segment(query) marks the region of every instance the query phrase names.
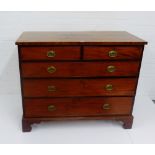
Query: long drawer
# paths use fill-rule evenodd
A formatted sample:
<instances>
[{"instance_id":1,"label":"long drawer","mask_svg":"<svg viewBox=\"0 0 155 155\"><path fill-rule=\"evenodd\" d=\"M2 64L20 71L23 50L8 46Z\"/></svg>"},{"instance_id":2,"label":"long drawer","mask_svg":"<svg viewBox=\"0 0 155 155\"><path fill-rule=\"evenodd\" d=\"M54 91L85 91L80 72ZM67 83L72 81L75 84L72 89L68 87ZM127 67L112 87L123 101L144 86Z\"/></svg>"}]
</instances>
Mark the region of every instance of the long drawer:
<instances>
[{"instance_id":1,"label":"long drawer","mask_svg":"<svg viewBox=\"0 0 155 155\"><path fill-rule=\"evenodd\" d=\"M43 47L22 47L20 52L21 58L21 60L76 60L80 59L80 47L78 46L51 46L47 47L41 46Z\"/></svg>"},{"instance_id":2,"label":"long drawer","mask_svg":"<svg viewBox=\"0 0 155 155\"><path fill-rule=\"evenodd\" d=\"M131 113L132 108L133 98L131 97L83 97L81 98L60 98L40 99L24 99L24 103L25 115L27 117L37 117L66 116L80 116L105 115L126 115Z\"/></svg>"},{"instance_id":3,"label":"long drawer","mask_svg":"<svg viewBox=\"0 0 155 155\"><path fill-rule=\"evenodd\" d=\"M136 76L138 75L139 65L140 64L138 61L124 62L116 62L111 61L107 62L56 62L50 63L46 62L42 63L43 62L31 63L23 63L21 64L22 68L22 77L67 77L85 77L112 76L124 76L122 77L129 76Z\"/></svg>"},{"instance_id":4,"label":"long drawer","mask_svg":"<svg viewBox=\"0 0 155 155\"><path fill-rule=\"evenodd\" d=\"M23 93L24 97L62 97L81 96L131 96L135 95L135 92L137 80L136 78L105 78L103 79L61 79L63 80L57 79L48 79L44 80L36 79L32 80L28 79L23 80Z\"/></svg>"},{"instance_id":5,"label":"long drawer","mask_svg":"<svg viewBox=\"0 0 155 155\"><path fill-rule=\"evenodd\" d=\"M85 46L84 49L84 59L89 60L97 59L98 60L123 60L121 59L127 60L131 60L140 59L142 54L142 47L140 46Z\"/></svg>"}]
</instances>

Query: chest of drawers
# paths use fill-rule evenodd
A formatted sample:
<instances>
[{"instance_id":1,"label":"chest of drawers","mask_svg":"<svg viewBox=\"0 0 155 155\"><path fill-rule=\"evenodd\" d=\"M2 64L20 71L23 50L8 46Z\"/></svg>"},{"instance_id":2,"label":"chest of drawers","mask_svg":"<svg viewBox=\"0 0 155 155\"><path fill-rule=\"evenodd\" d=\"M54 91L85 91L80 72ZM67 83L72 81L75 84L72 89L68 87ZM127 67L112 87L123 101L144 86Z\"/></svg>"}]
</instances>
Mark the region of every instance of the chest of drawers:
<instances>
[{"instance_id":1,"label":"chest of drawers","mask_svg":"<svg viewBox=\"0 0 155 155\"><path fill-rule=\"evenodd\" d=\"M115 120L123 122L123 126L126 130L132 127L133 118L132 113L138 80L142 57L144 46L147 42L124 31L110 31L112 32L104 31L100 32L24 32L16 42L18 46L20 74L21 80L21 87L23 107L23 112L22 127L24 132L31 131L33 123L38 123L42 121L63 120L92 119Z\"/></svg>"}]
</instances>

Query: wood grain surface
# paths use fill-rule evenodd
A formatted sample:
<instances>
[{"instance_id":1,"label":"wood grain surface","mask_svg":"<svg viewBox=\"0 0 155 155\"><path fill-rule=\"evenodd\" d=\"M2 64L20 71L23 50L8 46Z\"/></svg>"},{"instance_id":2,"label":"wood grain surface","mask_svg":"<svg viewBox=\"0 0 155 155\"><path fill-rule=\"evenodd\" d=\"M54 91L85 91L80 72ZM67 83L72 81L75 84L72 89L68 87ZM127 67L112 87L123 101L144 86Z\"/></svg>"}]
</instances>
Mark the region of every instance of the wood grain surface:
<instances>
[{"instance_id":1,"label":"wood grain surface","mask_svg":"<svg viewBox=\"0 0 155 155\"><path fill-rule=\"evenodd\" d=\"M116 61L118 62L116 62L110 61L106 62L55 62L51 63L47 62L23 63L21 64L22 68L22 77L31 78L38 78L45 77L43 78L50 77L95 77L105 77L110 76L108 77L115 76L120 76L124 77L131 76L138 76L139 66L140 65L139 61L123 62ZM48 72L48 68L51 68L49 67L54 67L55 69L56 70L52 73ZM109 72L108 70L109 66L113 66L114 67L114 71L113 72Z\"/></svg>"},{"instance_id":2,"label":"wood grain surface","mask_svg":"<svg viewBox=\"0 0 155 155\"><path fill-rule=\"evenodd\" d=\"M25 117L43 117L62 116L89 116L98 115L96 116L103 115L129 115L131 112L133 102L133 98L131 97L86 97L84 98L60 98L40 99L24 99L25 105ZM52 105L56 108L52 111L48 111L48 107ZM108 109L104 109L104 105L107 105L108 103Z\"/></svg>"},{"instance_id":3,"label":"wood grain surface","mask_svg":"<svg viewBox=\"0 0 155 155\"><path fill-rule=\"evenodd\" d=\"M82 96L134 96L135 94L135 89L137 81L137 79L135 78L108 78L106 79L60 79L62 80L56 79L50 79L43 80L38 79L32 80L25 79L27 80L23 80L23 96L26 97L63 97ZM106 90L106 88L105 88L107 84L109 84L113 85L113 90ZM48 91L48 86L54 86L55 90L56 91Z\"/></svg>"},{"instance_id":4,"label":"wood grain surface","mask_svg":"<svg viewBox=\"0 0 155 155\"><path fill-rule=\"evenodd\" d=\"M16 42L16 45L60 45L142 45L147 44L147 42L125 31L86 31L66 32L60 32L62 31L57 32L53 31L54 32L34 32L30 31L32 32L23 32Z\"/></svg>"}]
</instances>

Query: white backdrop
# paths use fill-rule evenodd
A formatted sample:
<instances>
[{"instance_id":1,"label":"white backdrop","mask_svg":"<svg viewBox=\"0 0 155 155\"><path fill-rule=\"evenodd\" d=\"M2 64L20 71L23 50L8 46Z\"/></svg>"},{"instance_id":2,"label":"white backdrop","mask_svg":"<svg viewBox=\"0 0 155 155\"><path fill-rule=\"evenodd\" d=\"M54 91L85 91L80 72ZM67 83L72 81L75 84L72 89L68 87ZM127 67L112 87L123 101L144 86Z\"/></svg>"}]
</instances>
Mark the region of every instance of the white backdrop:
<instances>
[{"instance_id":1,"label":"white backdrop","mask_svg":"<svg viewBox=\"0 0 155 155\"><path fill-rule=\"evenodd\" d=\"M138 95L147 95L153 99L155 99L155 50L155 12L0 12L0 94L20 94L20 87L19 76L18 61L17 48L14 43L19 36L23 31L99 31L104 31L109 30L118 31L127 31L136 35L149 42L145 49L144 53L144 57L142 62L142 66L138 88Z\"/></svg>"}]
</instances>

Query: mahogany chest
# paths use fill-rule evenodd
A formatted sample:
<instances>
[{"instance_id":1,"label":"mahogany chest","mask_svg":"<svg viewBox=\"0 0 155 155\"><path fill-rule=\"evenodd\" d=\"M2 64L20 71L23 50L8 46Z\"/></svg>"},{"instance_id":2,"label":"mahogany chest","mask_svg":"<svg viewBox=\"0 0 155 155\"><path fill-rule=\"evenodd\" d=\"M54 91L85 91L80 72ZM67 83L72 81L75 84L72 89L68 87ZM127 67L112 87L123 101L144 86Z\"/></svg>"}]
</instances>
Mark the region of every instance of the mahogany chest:
<instances>
[{"instance_id":1,"label":"mahogany chest","mask_svg":"<svg viewBox=\"0 0 155 155\"><path fill-rule=\"evenodd\" d=\"M31 131L33 123L38 123L42 121L81 119L92 119L115 120L123 122L123 126L126 130L132 127L133 118L132 113L140 69L144 46L147 42L125 31L96 31L92 32L24 32L16 42L18 46L20 74L21 80L21 87L23 107L23 111L22 128L24 132Z\"/></svg>"}]
</instances>

